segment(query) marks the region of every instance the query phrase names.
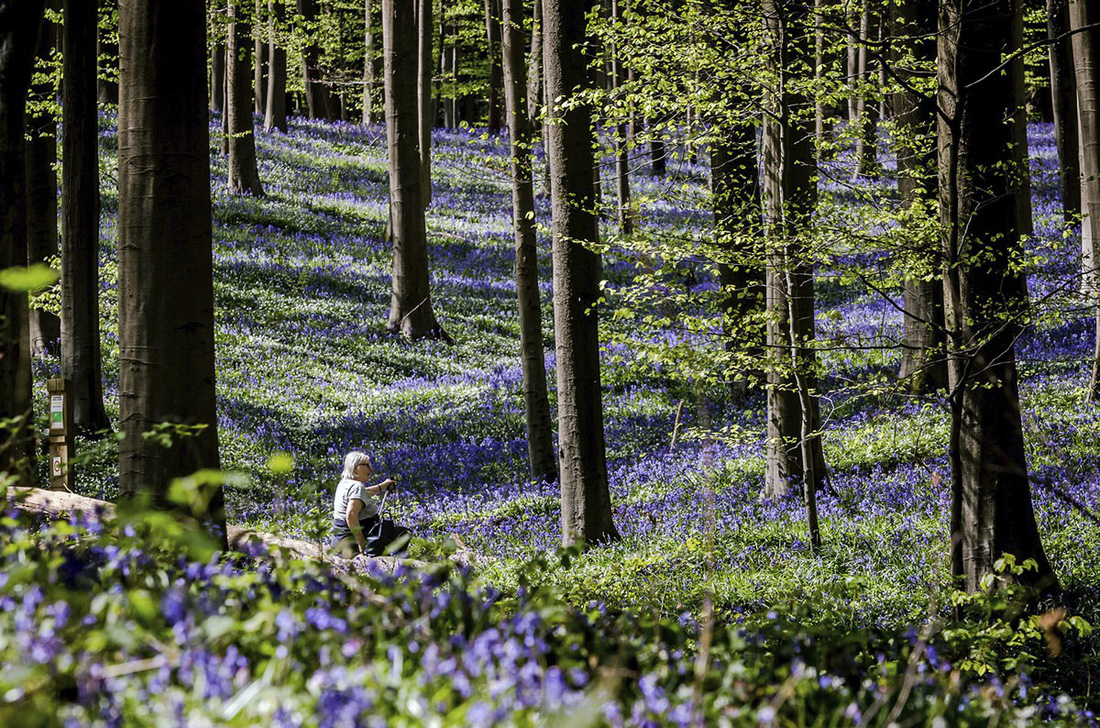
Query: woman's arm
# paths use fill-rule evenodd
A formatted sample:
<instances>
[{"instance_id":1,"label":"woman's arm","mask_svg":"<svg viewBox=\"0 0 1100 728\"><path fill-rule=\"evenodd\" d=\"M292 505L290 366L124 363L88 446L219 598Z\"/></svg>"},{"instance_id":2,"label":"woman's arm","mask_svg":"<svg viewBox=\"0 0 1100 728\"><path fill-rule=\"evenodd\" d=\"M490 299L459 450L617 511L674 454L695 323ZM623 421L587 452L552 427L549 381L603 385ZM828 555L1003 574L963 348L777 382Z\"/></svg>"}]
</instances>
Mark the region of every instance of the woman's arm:
<instances>
[{"instance_id":1,"label":"woman's arm","mask_svg":"<svg viewBox=\"0 0 1100 728\"><path fill-rule=\"evenodd\" d=\"M376 495L384 491L388 491L396 482L392 479L387 479L376 485L363 487L363 491L372 495Z\"/></svg>"},{"instance_id":2,"label":"woman's arm","mask_svg":"<svg viewBox=\"0 0 1100 728\"><path fill-rule=\"evenodd\" d=\"M362 507L363 502L357 498L353 498L348 501L346 516L346 522L358 546L360 553L366 549L366 541L361 529L359 521L359 513Z\"/></svg>"}]
</instances>

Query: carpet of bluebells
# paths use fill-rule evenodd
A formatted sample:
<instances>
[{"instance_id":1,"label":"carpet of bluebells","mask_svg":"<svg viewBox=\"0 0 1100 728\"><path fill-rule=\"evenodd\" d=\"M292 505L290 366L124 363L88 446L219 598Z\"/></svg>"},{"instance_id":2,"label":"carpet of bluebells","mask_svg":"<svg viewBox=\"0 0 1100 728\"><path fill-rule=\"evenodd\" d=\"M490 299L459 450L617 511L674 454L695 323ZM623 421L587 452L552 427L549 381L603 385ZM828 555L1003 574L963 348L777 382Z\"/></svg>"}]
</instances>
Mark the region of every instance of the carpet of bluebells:
<instances>
[{"instance_id":1,"label":"carpet of bluebells","mask_svg":"<svg viewBox=\"0 0 1100 728\"><path fill-rule=\"evenodd\" d=\"M1034 125L1031 140L1036 231L1027 258L1035 321L1018 347L1029 458L1040 530L1066 594L1060 605L1026 603L1009 588L968 598L953 591L948 572L947 418L942 400L901 396L892 385L902 324L897 279L872 287L852 272L890 267L890 247L844 250L819 268L818 329L822 340L824 439L831 488L819 498L823 551L811 554L799 498L762 499L764 401L758 394L736 404L721 388L702 392L644 354L657 342L713 347L708 337L643 328L609 337L602 350L610 487L620 542L581 553L561 550L556 486L527 477L505 138L470 130L437 130L433 139L433 199L428 218L434 308L455 343L407 342L385 332L391 251L384 239L386 184L384 133L377 127L296 120L288 133L258 133L263 198L229 195L221 155L213 154L219 425L223 468L238 473L227 492L231 522L311 541L327 531L342 456L352 448L370 452L378 474L401 484L389 512L416 533L411 554L434 565L393 575L219 554L158 514L125 514L107 529L93 517L47 528L9 511L0 552L0 723L53 724L496 725L816 725L1092 722L1100 679L1100 645L1088 626L1100 622L1100 411L1084 399L1093 334L1090 313L1075 299L1079 229L1062 224L1051 127ZM672 240L705 234L706 166L673 154L668 177L653 177L643 155L632 179L643 228ZM108 407L117 413L116 190L104 175L101 284ZM823 207L846 214L890 199L889 177L849 182L843 157L825 170ZM84 442L78 492L112 500L117 493L111 439ZM537 200L547 373L554 382L547 198ZM613 243L604 260L609 287L629 285L639 260ZM445 558L453 534L477 556L472 569L454 569ZM101 120L103 168L110 169L117 144L113 117ZM703 265L677 284L693 295L715 290ZM269 467L276 452L292 456L294 468ZM39 380L57 370L55 359L38 362Z\"/></svg>"}]
</instances>

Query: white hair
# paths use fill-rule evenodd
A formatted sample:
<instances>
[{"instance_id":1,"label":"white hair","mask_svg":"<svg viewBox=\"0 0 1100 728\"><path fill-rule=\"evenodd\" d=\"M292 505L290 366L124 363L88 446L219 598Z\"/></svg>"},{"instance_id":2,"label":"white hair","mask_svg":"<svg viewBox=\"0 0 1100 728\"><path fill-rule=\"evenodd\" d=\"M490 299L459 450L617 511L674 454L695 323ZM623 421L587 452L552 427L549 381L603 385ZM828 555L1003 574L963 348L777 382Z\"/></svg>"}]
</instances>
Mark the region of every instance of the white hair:
<instances>
[{"instance_id":1,"label":"white hair","mask_svg":"<svg viewBox=\"0 0 1100 728\"><path fill-rule=\"evenodd\" d=\"M345 479L355 479L354 473L356 468L363 463L370 464L370 459L368 455L361 451L351 451L345 456L344 465L341 477Z\"/></svg>"}]
</instances>

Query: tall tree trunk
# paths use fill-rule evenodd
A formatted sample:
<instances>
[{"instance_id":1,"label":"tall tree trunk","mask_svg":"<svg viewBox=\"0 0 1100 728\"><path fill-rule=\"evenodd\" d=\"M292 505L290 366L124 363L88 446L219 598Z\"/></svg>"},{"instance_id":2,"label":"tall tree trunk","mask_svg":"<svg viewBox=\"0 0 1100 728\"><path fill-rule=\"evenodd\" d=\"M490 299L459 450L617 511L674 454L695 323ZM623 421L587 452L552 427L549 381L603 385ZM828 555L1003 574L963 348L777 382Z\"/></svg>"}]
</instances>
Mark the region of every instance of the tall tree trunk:
<instances>
[{"instance_id":1,"label":"tall tree trunk","mask_svg":"<svg viewBox=\"0 0 1100 728\"><path fill-rule=\"evenodd\" d=\"M804 252L804 238L817 198L813 152L813 121L805 113L813 101L794 89L791 74L812 67L812 8L793 0L765 0L764 13L770 75L776 80L776 89L765 101L764 145L763 149L765 234L767 250L768 437L765 492L770 496L784 493L799 480L804 491L819 489L824 481L825 467L819 432L820 420L815 378L813 265Z\"/></svg>"},{"instance_id":2,"label":"tall tree trunk","mask_svg":"<svg viewBox=\"0 0 1100 728\"><path fill-rule=\"evenodd\" d=\"M106 37L101 33L97 40L97 56L99 60L98 77L98 103L117 106L118 102L118 51L117 38ZM111 14L117 14L118 0L100 0L99 5L100 17L106 20ZM110 23L110 27L117 27L117 24Z\"/></svg>"},{"instance_id":3,"label":"tall tree trunk","mask_svg":"<svg viewBox=\"0 0 1100 728\"><path fill-rule=\"evenodd\" d=\"M229 74L228 86L229 92L227 114L228 120L228 187L233 192L241 192L259 196L264 195L258 172L253 115L252 87L253 77L251 62L251 32L247 17L247 11L242 9L240 3L247 0L230 0L229 9L231 23L228 32L228 54L227 62Z\"/></svg>"},{"instance_id":4,"label":"tall tree trunk","mask_svg":"<svg viewBox=\"0 0 1100 728\"><path fill-rule=\"evenodd\" d=\"M205 75L205 3L200 0L120 0L119 247L120 420L125 438L120 442L119 485L124 494L149 493L156 503L165 504L170 481L204 468L219 469L215 382L209 141ZM197 426L197 433L168 448L143 435L160 422ZM224 499L220 486L209 486L205 519L218 539L225 545Z\"/></svg>"},{"instance_id":5,"label":"tall tree trunk","mask_svg":"<svg viewBox=\"0 0 1100 728\"><path fill-rule=\"evenodd\" d=\"M725 349L741 361L762 359L764 339L765 271L762 263L763 251L759 243L761 235L761 194L758 170L755 126L725 119L711 148L711 188L720 284L722 288L723 329L726 341ZM747 390L750 374L757 373L737 364L726 376L738 398L743 397Z\"/></svg>"},{"instance_id":6,"label":"tall tree trunk","mask_svg":"<svg viewBox=\"0 0 1100 728\"><path fill-rule=\"evenodd\" d=\"M63 376L72 382L73 421L78 430L88 433L106 428L110 425L103 405L99 319L99 185L97 107L93 91L96 87L97 60L96 51L96 7L84 0L65 0L64 4L62 101L63 105L62 174L61 364Z\"/></svg>"},{"instance_id":7,"label":"tall tree trunk","mask_svg":"<svg viewBox=\"0 0 1100 728\"><path fill-rule=\"evenodd\" d=\"M526 427L530 472L533 479L547 482L556 480L557 474L544 359L534 205L531 122L525 96L528 89L524 56L522 0L503 0L502 12L503 70L507 119L511 142L511 158L515 267L519 314L521 359L524 381Z\"/></svg>"},{"instance_id":8,"label":"tall tree trunk","mask_svg":"<svg viewBox=\"0 0 1100 728\"><path fill-rule=\"evenodd\" d=\"M377 116L374 65L375 48L372 21L374 4L373 0L364 0L364 10L365 44L363 78L364 89L362 115L362 123L367 124L373 124L377 122Z\"/></svg>"},{"instance_id":9,"label":"tall tree trunk","mask_svg":"<svg viewBox=\"0 0 1100 728\"><path fill-rule=\"evenodd\" d=\"M1096 241L1100 236L1100 174L1100 31L1096 27L1100 22L1100 8L1083 0L1070 0L1068 7L1068 25L1073 32L1072 45L1078 103L1081 163L1080 201L1083 214L1081 225L1082 246L1084 253L1084 280L1083 289L1089 293L1095 306L1100 276L1097 271ZM1093 360L1090 399L1100 402L1100 342ZM1096 329L1100 332L1100 306L1096 311Z\"/></svg>"},{"instance_id":10,"label":"tall tree trunk","mask_svg":"<svg viewBox=\"0 0 1100 728\"><path fill-rule=\"evenodd\" d=\"M612 517L607 477L600 370L597 306L602 265L599 254L585 246L598 243L598 225L595 209L593 138L591 108L577 103L566 110L558 108L558 101L590 86L587 63L579 47L586 41L586 15L592 0L543 0L544 68L550 117L557 123L550 124L548 153L552 183L554 321L557 362L560 482L562 505L562 536L565 546L581 541L595 545L619 538Z\"/></svg>"},{"instance_id":11,"label":"tall tree trunk","mask_svg":"<svg viewBox=\"0 0 1100 728\"><path fill-rule=\"evenodd\" d=\"M827 111L824 101L824 95L819 91L824 88L825 78L825 66L828 61L825 41L826 35L824 28L825 20L825 0L814 0L815 18L815 28L814 39L815 59L814 68L815 88L819 89L815 99L815 137L818 157L823 159L832 158L831 131L827 122Z\"/></svg>"},{"instance_id":12,"label":"tall tree trunk","mask_svg":"<svg viewBox=\"0 0 1100 728\"><path fill-rule=\"evenodd\" d=\"M1100 11L1083 0L1068 0L1068 24L1073 33L1072 44L1079 124L1080 168L1080 187L1082 258L1082 290L1095 298L1100 290L1100 265L1096 242L1100 237L1100 135L1100 51L1100 32L1090 26L1100 22ZM1094 393L1100 385L1094 382Z\"/></svg>"},{"instance_id":13,"label":"tall tree trunk","mask_svg":"<svg viewBox=\"0 0 1100 728\"><path fill-rule=\"evenodd\" d=\"M297 0L297 8L303 22L307 26L308 37L302 52L302 71L309 119L333 119L334 115L329 107L329 92L325 86L319 60L321 51L317 36L318 30L316 26L317 16L316 0Z\"/></svg>"},{"instance_id":14,"label":"tall tree trunk","mask_svg":"<svg viewBox=\"0 0 1100 728\"><path fill-rule=\"evenodd\" d=\"M286 51L278 41L277 30L284 17L284 4L276 0L268 0L269 46L268 54L269 60L268 87L267 92L264 127L266 131L277 129L285 133L287 129L286 97L287 67Z\"/></svg>"},{"instance_id":15,"label":"tall tree trunk","mask_svg":"<svg viewBox=\"0 0 1100 728\"><path fill-rule=\"evenodd\" d=\"M57 159L57 125L53 114L44 110L30 113L27 119L28 140L26 146L27 264L42 263L58 254L58 182L54 165ZM38 308L31 308L29 322L31 347L36 354L59 353L60 320L57 315ZM57 27L53 22L47 21L42 24L37 55L39 64L48 63L57 44ZM38 100L52 99L55 94L53 83L47 79L31 88L31 96Z\"/></svg>"},{"instance_id":16,"label":"tall tree trunk","mask_svg":"<svg viewBox=\"0 0 1100 728\"><path fill-rule=\"evenodd\" d=\"M267 81L270 63L268 53L268 45L264 39L264 35L259 29L263 28L263 12L267 3L263 0L254 0L254 9L249 28L255 29L253 43L254 41L254 114L263 115L266 111L266 101Z\"/></svg>"},{"instance_id":17,"label":"tall tree trunk","mask_svg":"<svg viewBox=\"0 0 1100 728\"><path fill-rule=\"evenodd\" d=\"M44 4L42 0L0 0L0 149L0 270L26 265L27 255L24 119L26 100L39 36ZM16 486L32 484L33 424L28 298L26 292L15 292L0 286L0 420L21 418L13 431L0 432L0 471L14 477Z\"/></svg>"},{"instance_id":18,"label":"tall tree trunk","mask_svg":"<svg viewBox=\"0 0 1100 728\"><path fill-rule=\"evenodd\" d=\"M1068 0L1047 0L1049 55L1052 109L1056 144L1058 155L1058 168L1064 221L1073 222L1081 213L1081 180L1077 99L1077 92L1071 38L1065 37L1069 32Z\"/></svg>"},{"instance_id":19,"label":"tall tree trunk","mask_svg":"<svg viewBox=\"0 0 1100 728\"><path fill-rule=\"evenodd\" d=\"M906 83L893 99L898 187L901 208L905 211L904 220L912 237L914 264L906 267L912 274L904 282L904 345L899 375L912 393L925 393L944 388L947 383L947 368L944 345L943 291L938 240L915 239L927 226L922 223L935 212L937 179L935 165L936 100L933 95L920 93L918 80L926 67L934 66L936 54L937 0L908 0L899 4L891 35L896 39L903 39L901 49L892 60L895 71Z\"/></svg>"},{"instance_id":20,"label":"tall tree trunk","mask_svg":"<svg viewBox=\"0 0 1100 728\"><path fill-rule=\"evenodd\" d=\"M226 102L226 47L224 43L218 43L211 46L210 66L211 70L210 93L210 110L224 114Z\"/></svg>"},{"instance_id":21,"label":"tall tree trunk","mask_svg":"<svg viewBox=\"0 0 1100 728\"><path fill-rule=\"evenodd\" d=\"M1034 232L1031 192L1028 133L1027 95L1025 85L1025 63L1023 53L1015 56L1010 65L1010 70L1013 81L1012 90L1014 100L1013 111L1013 132L1012 159L1014 166L1014 192L1017 197L1017 213L1019 217L1019 230L1021 234L1031 236ZM1024 45L1024 0L1015 0L1014 20L1012 28L1011 49L1021 49Z\"/></svg>"},{"instance_id":22,"label":"tall tree trunk","mask_svg":"<svg viewBox=\"0 0 1100 728\"><path fill-rule=\"evenodd\" d=\"M651 171L652 176L663 177L667 171L667 153L665 141L662 136L662 132L658 124L654 121L648 121L647 124L650 130L650 138L649 147Z\"/></svg>"},{"instance_id":23,"label":"tall tree trunk","mask_svg":"<svg viewBox=\"0 0 1100 728\"><path fill-rule=\"evenodd\" d=\"M488 128L491 134L499 133L502 125L501 96L502 76L500 54L500 44L501 31L500 18L501 14L500 7L501 0L484 0L484 7L489 57Z\"/></svg>"},{"instance_id":24,"label":"tall tree trunk","mask_svg":"<svg viewBox=\"0 0 1100 728\"><path fill-rule=\"evenodd\" d=\"M541 0L535 0L531 28L531 39L527 70L527 103L531 129L540 128L539 115L544 102L543 89L543 75L542 71L543 59L542 6Z\"/></svg>"},{"instance_id":25,"label":"tall tree trunk","mask_svg":"<svg viewBox=\"0 0 1100 728\"><path fill-rule=\"evenodd\" d=\"M632 236L634 231L634 216L631 207L630 179L628 141L629 130L628 119L623 118L616 125L614 145L617 203L617 216L621 234L627 237ZM610 50L612 61L611 83L614 89L618 90L626 80L626 73L618 53L616 44L612 43ZM622 24L622 5L626 0L611 0L611 20L617 26Z\"/></svg>"},{"instance_id":26,"label":"tall tree trunk","mask_svg":"<svg viewBox=\"0 0 1100 728\"><path fill-rule=\"evenodd\" d=\"M938 150L940 214L943 237L945 306L948 330L951 418L949 453L952 467L953 504L951 521L953 574L964 579L966 590L977 591L983 578L995 572L994 562L1004 554L1037 561L1038 570L1022 576L1046 588L1056 587L1056 579L1044 553L1034 517L1025 455L1014 348L1027 307L1026 282L1016 265L1023 254L1014 179L1003 163L1013 155L1013 76L999 72L1004 54L1014 51L1015 0L940 0L938 68Z\"/></svg>"},{"instance_id":27,"label":"tall tree trunk","mask_svg":"<svg viewBox=\"0 0 1100 728\"><path fill-rule=\"evenodd\" d=\"M876 30L877 26L875 15L871 7L871 0L863 0L860 12L859 29L859 39L856 52L857 64L856 68L857 76L854 80L856 87L853 123L856 128L855 147L854 155L856 162L854 173L857 177L873 177L878 173L877 156L877 128L875 108L870 98L872 73L869 57L869 44L877 42Z\"/></svg>"},{"instance_id":28,"label":"tall tree trunk","mask_svg":"<svg viewBox=\"0 0 1100 728\"><path fill-rule=\"evenodd\" d=\"M434 119L432 102L433 34L432 0L417 0L418 50L417 101L419 124L419 147L422 169L421 189L423 196L423 206L425 210L430 206L432 197L431 172L431 135Z\"/></svg>"},{"instance_id":29,"label":"tall tree trunk","mask_svg":"<svg viewBox=\"0 0 1100 728\"><path fill-rule=\"evenodd\" d=\"M383 37L385 70L386 130L389 151L390 217L392 222L393 248L392 290L388 329L411 339L428 337L450 339L437 322L431 303L429 269L422 187L423 164L420 149L420 118L417 92L419 69L418 30L414 5L403 0L383 0Z\"/></svg>"}]
</instances>

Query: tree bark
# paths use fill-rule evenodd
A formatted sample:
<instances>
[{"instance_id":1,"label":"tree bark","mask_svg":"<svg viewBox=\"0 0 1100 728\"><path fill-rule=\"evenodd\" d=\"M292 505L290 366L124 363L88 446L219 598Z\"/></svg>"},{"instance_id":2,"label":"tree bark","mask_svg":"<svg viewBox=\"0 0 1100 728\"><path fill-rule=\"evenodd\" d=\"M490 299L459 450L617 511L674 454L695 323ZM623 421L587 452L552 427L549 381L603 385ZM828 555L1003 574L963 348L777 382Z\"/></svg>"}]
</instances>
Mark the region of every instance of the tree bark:
<instances>
[{"instance_id":1,"label":"tree bark","mask_svg":"<svg viewBox=\"0 0 1100 728\"><path fill-rule=\"evenodd\" d=\"M432 0L417 0L418 50L417 101L419 124L419 146L422 169L421 189L423 194L423 206L425 210L430 207L432 196L431 171L431 135L434 119L432 100L432 77L433 35Z\"/></svg>"},{"instance_id":2,"label":"tree bark","mask_svg":"<svg viewBox=\"0 0 1100 728\"><path fill-rule=\"evenodd\" d=\"M228 187L231 192L263 196L263 191L258 171L254 128L252 90L253 77L251 61L252 50L250 26L246 17L247 11L241 9L241 0L229 0L230 21L227 46L228 51L227 64L229 75L228 82L229 94L226 114L228 118Z\"/></svg>"},{"instance_id":3,"label":"tree bark","mask_svg":"<svg viewBox=\"0 0 1100 728\"><path fill-rule=\"evenodd\" d=\"M869 98L872 74L869 57L869 44L877 41L874 31L877 26L872 12L870 0L862 0L859 21L859 37L856 52L855 104L854 109L853 124L856 128L854 157L856 161L854 173L855 177L873 177L878 173L877 156L877 126L874 107Z\"/></svg>"},{"instance_id":4,"label":"tree bark","mask_svg":"<svg viewBox=\"0 0 1100 728\"><path fill-rule=\"evenodd\" d=\"M1014 191L1018 199L1017 204L1018 224L1021 234L1031 236L1034 232L1033 213L1032 209L1028 133L1027 95L1025 85L1025 66L1023 54L1017 54L1010 66L1013 83L1012 88L1014 102L1013 109L1013 135L1012 158L1015 169L1015 178ZM1015 10L1011 41L1013 51L1024 47L1024 0L1015 0Z\"/></svg>"},{"instance_id":5,"label":"tree bark","mask_svg":"<svg viewBox=\"0 0 1100 728\"><path fill-rule=\"evenodd\" d=\"M511 159L515 269L519 314L521 361L524 380L525 415L530 472L533 479L548 482L556 480L557 474L543 348L532 168L532 135L530 118L525 96L528 89L524 56L522 0L503 0L502 36L504 57L503 66L507 118L511 142Z\"/></svg>"},{"instance_id":6,"label":"tree bark","mask_svg":"<svg viewBox=\"0 0 1100 728\"><path fill-rule=\"evenodd\" d=\"M765 236L767 251L768 436L765 493L770 496L784 494L799 480L803 489L819 489L824 482L825 466L819 434L820 420L815 378L813 265L803 249L805 242L799 235L808 228L817 199L813 153L813 122L807 112L813 101L792 88L790 73L812 68L812 7L793 0L765 0L764 11L769 73L777 83L776 90L765 99L764 145L763 150Z\"/></svg>"},{"instance_id":7,"label":"tree bark","mask_svg":"<svg viewBox=\"0 0 1100 728\"><path fill-rule=\"evenodd\" d=\"M1100 32L1095 27L1100 21L1100 9L1081 0L1070 0L1068 6L1068 26L1073 32L1072 45L1079 117L1080 149L1080 201L1082 212L1081 230L1083 257L1083 290L1089 294L1095 307L1099 287L1098 283L1096 242L1100 234L1097 222L1100 218L1100 74ZM1092 401L1100 401L1100 343L1098 343L1092 365L1092 373L1089 394ZM1100 332L1100 308L1096 309L1096 330Z\"/></svg>"},{"instance_id":8,"label":"tree bark","mask_svg":"<svg viewBox=\"0 0 1100 728\"><path fill-rule=\"evenodd\" d=\"M57 159L57 123L52 113L40 110L27 115L28 140L26 145L27 245L28 251L27 264L43 263L58 255L58 181L54 165ZM58 315L33 307L29 313L30 340L33 352L39 355L59 352L60 320ZM37 55L39 63L48 62L57 44L57 25L47 21L42 23ZM39 100L51 99L55 94L53 84L47 80L32 87L31 96Z\"/></svg>"},{"instance_id":9,"label":"tree bark","mask_svg":"<svg viewBox=\"0 0 1100 728\"><path fill-rule=\"evenodd\" d=\"M1069 31L1068 0L1047 0L1048 31L1052 110L1056 145L1058 154L1060 184L1063 219L1067 222L1074 222L1081 213L1081 180L1076 81L1071 38L1065 37Z\"/></svg>"},{"instance_id":10,"label":"tree bark","mask_svg":"<svg viewBox=\"0 0 1100 728\"><path fill-rule=\"evenodd\" d=\"M297 0L297 8L307 29L308 37L302 53L302 71L309 118L332 120L335 116L329 104L329 93L325 86L319 61L321 50L316 37L318 31L316 27L317 13L316 0Z\"/></svg>"},{"instance_id":11,"label":"tree bark","mask_svg":"<svg viewBox=\"0 0 1100 728\"><path fill-rule=\"evenodd\" d=\"M541 125L539 121L540 111L544 103L543 88L543 75L542 71L543 59L542 6L541 0L535 0L531 28L531 39L527 70L527 103L531 129L539 129Z\"/></svg>"},{"instance_id":12,"label":"tree bark","mask_svg":"<svg viewBox=\"0 0 1100 728\"><path fill-rule=\"evenodd\" d=\"M1100 174L1100 82L1100 32L1090 26L1100 22L1100 11L1083 0L1068 0L1068 28L1073 31L1072 46L1076 82L1080 160L1080 187L1082 258L1082 291L1095 298L1100 290L1100 276L1096 244L1100 234ZM1094 383L1094 393L1100 384Z\"/></svg>"},{"instance_id":13,"label":"tree bark","mask_svg":"<svg viewBox=\"0 0 1100 728\"><path fill-rule=\"evenodd\" d=\"M210 66L211 70L210 95L210 110L220 113L224 113L226 104L226 47L224 43L218 43L211 46Z\"/></svg>"},{"instance_id":14,"label":"tree bark","mask_svg":"<svg viewBox=\"0 0 1100 728\"><path fill-rule=\"evenodd\" d=\"M205 3L200 0L120 0L119 243L120 420L124 436L120 446L120 489L124 494L149 493L157 504L166 505L169 482L198 470L219 468L215 381L209 141L205 75ZM176 423L202 428L168 448L144 435L158 423ZM223 495L220 485L210 490L206 516L213 535L225 545L226 533Z\"/></svg>"},{"instance_id":15,"label":"tree bark","mask_svg":"<svg viewBox=\"0 0 1100 728\"><path fill-rule=\"evenodd\" d=\"M595 211L593 138L591 108L578 104L566 110L557 108L558 101L590 86L587 64L579 46L586 40L586 15L592 0L543 0L544 68L550 119L548 152L552 184L554 321L557 362L560 482L562 502L562 536L565 546L581 541L593 545L619 538L612 518L606 464L600 371L597 305L602 264L599 254L585 246L598 243L598 224Z\"/></svg>"},{"instance_id":16,"label":"tree bark","mask_svg":"<svg viewBox=\"0 0 1100 728\"><path fill-rule=\"evenodd\" d=\"M62 169L61 365L63 377L71 381L74 424L80 432L92 433L110 426L103 403L101 364L99 312L99 183L97 109L95 96L97 67L96 42L97 15L95 5L84 0L64 0L63 46L64 50L62 94L63 110Z\"/></svg>"},{"instance_id":17,"label":"tree bark","mask_svg":"<svg viewBox=\"0 0 1100 728\"><path fill-rule=\"evenodd\" d=\"M501 97L502 76L500 54L501 39L500 8L500 0L484 0L484 8L489 58L488 119L488 129L491 134L499 133L502 126Z\"/></svg>"},{"instance_id":18,"label":"tree bark","mask_svg":"<svg viewBox=\"0 0 1100 728\"><path fill-rule=\"evenodd\" d=\"M944 293L948 331L951 421L949 454L952 466L952 569L970 591L977 591L983 578L995 572L994 562L1007 552L1019 560L1034 559L1039 569L1021 577L1047 590L1058 586L1042 546L1034 517L1024 446L1014 349L1027 308L1026 282L1016 265L1023 254L1015 179L1003 163L1013 156L1014 78L999 71L1005 53L1012 51L1017 9L1015 0L940 0L938 68L938 154L940 211L944 264Z\"/></svg>"},{"instance_id":19,"label":"tree bark","mask_svg":"<svg viewBox=\"0 0 1100 728\"><path fill-rule=\"evenodd\" d=\"M377 122L377 111L375 99L375 84L374 63L375 47L372 20L374 4L372 0L365 0L364 7L365 44L363 78L364 90L363 98L362 119L364 124L373 124Z\"/></svg>"},{"instance_id":20,"label":"tree bark","mask_svg":"<svg viewBox=\"0 0 1100 728\"><path fill-rule=\"evenodd\" d=\"M726 118L716 132L719 136L711 145L711 188L719 277L722 293L722 311L726 350L743 360L761 361L764 351L763 315L765 303L765 269L762 263L764 251L759 244L761 233L761 192L758 171L755 125L733 122ZM725 376L738 400L746 394L751 376L759 372L736 364Z\"/></svg>"},{"instance_id":21,"label":"tree bark","mask_svg":"<svg viewBox=\"0 0 1100 728\"><path fill-rule=\"evenodd\" d=\"M617 203L617 216L621 234L626 237L633 236L635 223L631 203L628 140L629 131L627 118L622 118L616 125L614 145ZM617 50L617 46L613 43L609 50L612 58L611 80L613 88L617 91L626 80L626 73ZM622 4L626 0L611 0L611 20L616 25L622 25Z\"/></svg>"},{"instance_id":22,"label":"tree bark","mask_svg":"<svg viewBox=\"0 0 1100 728\"><path fill-rule=\"evenodd\" d=\"M437 321L431 304L429 268L423 200L423 166L420 148L420 118L417 92L419 69L418 30L414 5L403 0L383 0L383 37L385 70L386 130L389 152L390 210L393 238L392 290L388 329L410 339L429 338L450 339Z\"/></svg>"},{"instance_id":23,"label":"tree bark","mask_svg":"<svg viewBox=\"0 0 1100 728\"><path fill-rule=\"evenodd\" d=\"M663 177L667 171L667 152L665 143L660 128L652 121L647 124L650 128L650 139L649 146L651 170L652 175L658 177Z\"/></svg>"},{"instance_id":24,"label":"tree bark","mask_svg":"<svg viewBox=\"0 0 1100 728\"><path fill-rule=\"evenodd\" d=\"M97 40L97 56L99 60L98 79L98 104L118 106L118 84L117 80L118 68L117 60L118 56L118 46L114 39L109 39L101 34ZM100 0L99 7L101 16L109 16L112 12L117 14L118 0Z\"/></svg>"},{"instance_id":25,"label":"tree bark","mask_svg":"<svg viewBox=\"0 0 1100 728\"><path fill-rule=\"evenodd\" d=\"M253 14L249 25L250 29L255 29L253 41L254 45L253 57L254 61L254 114L263 115L266 111L266 96L269 67L268 45L259 29L263 27L263 11L266 6L265 0L254 0Z\"/></svg>"},{"instance_id":26,"label":"tree bark","mask_svg":"<svg viewBox=\"0 0 1100 728\"><path fill-rule=\"evenodd\" d=\"M24 119L27 92L29 88L35 53L37 48L44 5L43 0L0 0L0 149L0 270L25 265L27 257ZM0 433L0 471L14 477L14 485L25 485L31 483L33 448L33 417L31 387L31 356L28 296L0 286L0 420L21 418L13 430Z\"/></svg>"},{"instance_id":27,"label":"tree bark","mask_svg":"<svg viewBox=\"0 0 1100 728\"><path fill-rule=\"evenodd\" d=\"M893 98L899 198L905 221L912 239L914 264L906 267L912 274L904 281L904 342L899 377L914 395L946 388L947 368L944 341L943 291L938 240L918 239L926 217L934 214L937 190L934 141L936 126L936 100L934 95L919 93L919 80L925 68L934 66L936 57L937 0L908 0L896 6L892 37L902 39L902 50L893 57L894 71L907 84Z\"/></svg>"},{"instance_id":28,"label":"tree bark","mask_svg":"<svg viewBox=\"0 0 1100 728\"><path fill-rule=\"evenodd\" d=\"M284 17L284 5L277 0L268 0L269 44L268 56L270 60L269 67L264 127L267 132L276 129L285 133L287 129L286 94L287 70L286 51L278 41L277 30Z\"/></svg>"}]
</instances>

